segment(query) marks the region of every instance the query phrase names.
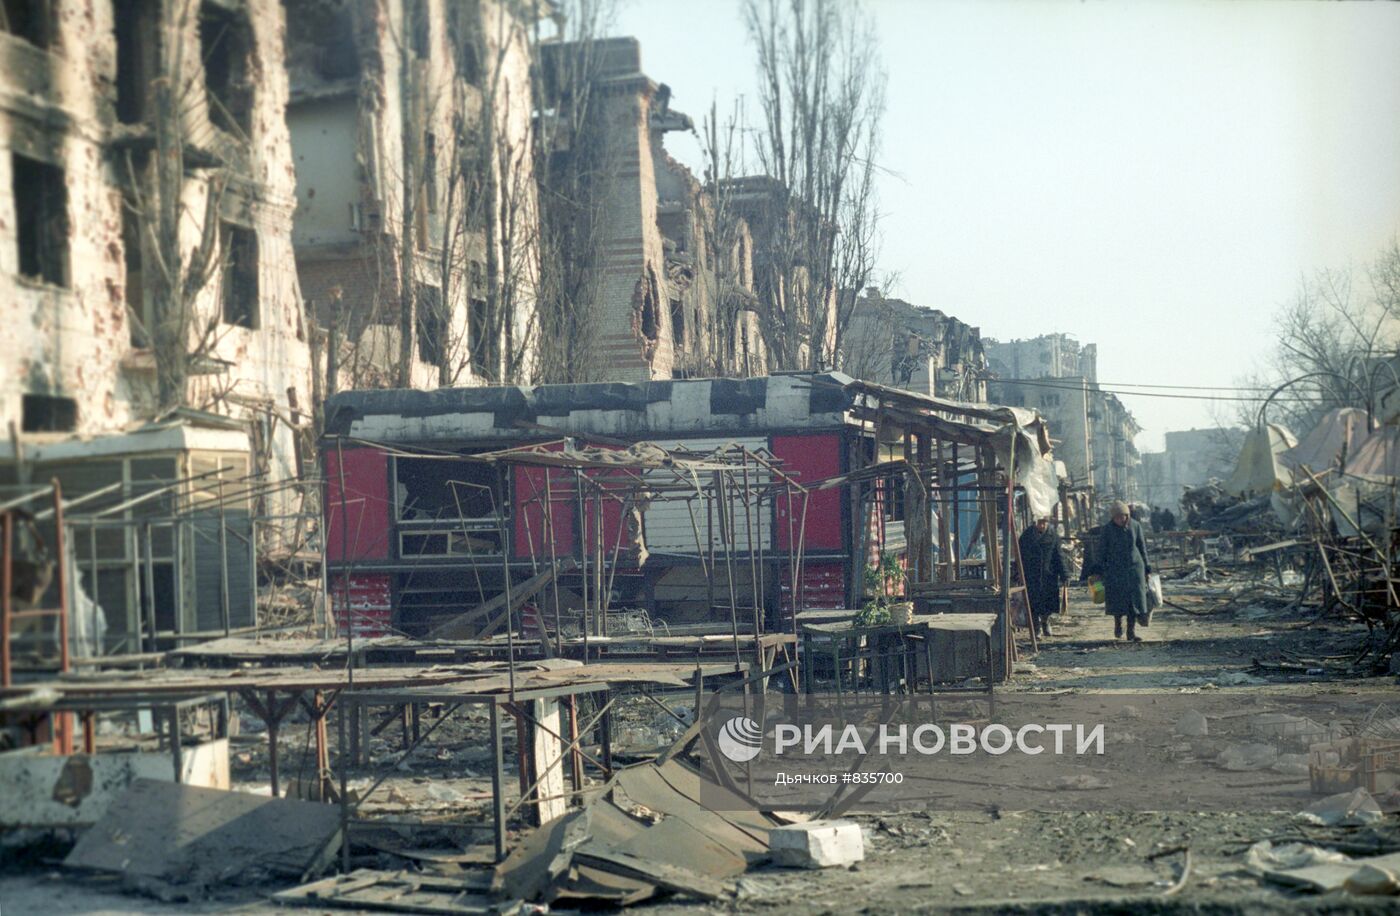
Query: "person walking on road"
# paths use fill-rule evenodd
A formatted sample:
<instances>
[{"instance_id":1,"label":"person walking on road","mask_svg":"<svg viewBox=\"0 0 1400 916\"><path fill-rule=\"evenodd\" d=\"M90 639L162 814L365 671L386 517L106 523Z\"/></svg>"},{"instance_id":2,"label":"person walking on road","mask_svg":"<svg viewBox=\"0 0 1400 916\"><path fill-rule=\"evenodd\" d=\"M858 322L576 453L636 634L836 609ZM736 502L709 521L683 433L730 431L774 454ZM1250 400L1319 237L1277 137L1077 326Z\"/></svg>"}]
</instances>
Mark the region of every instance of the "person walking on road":
<instances>
[{"instance_id":1,"label":"person walking on road","mask_svg":"<svg viewBox=\"0 0 1400 916\"><path fill-rule=\"evenodd\" d=\"M1039 634L1048 637L1053 636L1049 618L1060 610L1060 587L1068 579L1059 536L1050 525L1049 518L1038 518L1035 524L1025 529L1019 540L1020 554L1024 569L1027 597L1033 625Z\"/></svg>"},{"instance_id":2,"label":"person walking on road","mask_svg":"<svg viewBox=\"0 0 1400 916\"><path fill-rule=\"evenodd\" d=\"M1129 507L1123 501L1115 501L1110 508L1111 522L1102 526L1094 568L1087 571L1102 577L1105 594L1105 613L1115 617L1115 638L1124 638L1124 618L1127 618L1126 637L1129 641L1140 642L1142 638L1136 635L1135 626L1139 617L1145 618L1148 610L1147 577L1151 571L1146 552L1143 534L1139 523L1131 518Z\"/></svg>"}]
</instances>

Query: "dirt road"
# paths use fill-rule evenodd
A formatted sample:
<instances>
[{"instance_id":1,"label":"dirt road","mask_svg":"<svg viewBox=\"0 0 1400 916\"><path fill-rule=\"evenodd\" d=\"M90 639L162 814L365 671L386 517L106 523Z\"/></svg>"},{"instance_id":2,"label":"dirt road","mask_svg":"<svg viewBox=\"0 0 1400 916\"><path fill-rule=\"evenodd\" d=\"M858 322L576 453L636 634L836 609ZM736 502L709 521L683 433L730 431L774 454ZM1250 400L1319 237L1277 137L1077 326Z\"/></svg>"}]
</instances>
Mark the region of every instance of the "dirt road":
<instances>
[{"instance_id":1,"label":"dirt road","mask_svg":"<svg viewBox=\"0 0 1400 916\"><path fill-rule=\"evenodd\" d=\"M655 913L735 912L792 913L821 912L1293 912L1394 911L1387 899L1311 897L1269 885L1245 869L1245 850L1258 839L1299 840L1347 848L1400 847L1394 814L1381 824L1363 828L1308 827L1297 822L1293 812L1039 812L993 809L955 812L928 810L859 817L867 840L866 861L853 869L813 872L761 869L741 878L736 899L707 907L675 900L647 908ZM1394 680L1311 673L1291 659L1313 659L1326 670L1343 672L1344 657L1357 648L1364 631L1355 624L1311 622L1308 614L1265 604L1253 605L1226 586L1183 586L1174 596L1184 609L1159 612L1139 645L1113 640L1112 622L1076 594L1069 613L1034 657L1023 660L1006 692L1118 692L1236 696L1243 705L1261 697L1355 694L1386 702L1396 696ZM0 877L0 913L269 912L273 909L253 894L205 901L195 907L121 895L113 884L34 868ZM1178 889L1187 848L1190 852L1191 871Z\"/></svg>"}]
</instances>

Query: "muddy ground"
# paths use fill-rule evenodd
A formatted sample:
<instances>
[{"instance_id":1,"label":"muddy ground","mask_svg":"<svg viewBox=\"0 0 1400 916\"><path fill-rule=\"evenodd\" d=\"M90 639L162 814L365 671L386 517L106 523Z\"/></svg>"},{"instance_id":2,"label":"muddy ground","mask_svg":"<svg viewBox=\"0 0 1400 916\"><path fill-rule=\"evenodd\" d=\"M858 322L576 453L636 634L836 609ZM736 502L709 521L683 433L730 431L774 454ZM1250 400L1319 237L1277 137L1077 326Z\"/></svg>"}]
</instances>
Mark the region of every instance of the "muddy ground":
<instances>
[{"instance_id":1,"label":"muddy ground","mask_svg":"<svg viewBox=\"0 0 1400 916\"><path fill-rule=\"evenodd\" d=\"M1266 883L1245 869L1245 852L1256 840L1304 841L1355 852L1400 850L1400 828L1393 813L1378 825L1354 828L1306 826L1289 810L1243 813L1042 812L991 807L974 811L915 811L858 817L866 833L866 861L851 869L812 872L760 868L740 879L734 900L701 905L673 899L638 909L655 913L940 912L1346 912L1395 910L1390 900L1301 894ZM1140 645L1113 640L1112 623L1075 591L1069 614L1035 656L1025 659L1005 692L1106 691L1172 694L1238 695L1241 705L1265 696L1358 695L1385 703L1398 698L1394 676L1359 677L1350 662L1365 636L1359 624L1313 620L1313 611L1288 608L1287 592L1238 579L1210 584L1169 583L1169 598L1180 606L1159 611ZM486 819L487 769L480 719L449 722L405 762L393 729L371 742L376 772L393 774L365 803L365 814L391 819L424 818L442 825L425 834L392 827L370 842L387 849L398 843L453 848L484 838L470 827ZM62 873L53 865L63 852L61 842L5 852L6 866L0 874L0 913L270 912L264 895L277 888L244 888L211 899L170 903L122 893L119 881ZM662 743L674 729L655 706L638 703L619 719L618 732L633 744ZM233 748L234 780L249 789L266 791L266 755L260 736L246 733ZM292 726L283 737L284 773L294 779L306 748L304 730ZM356 864L400 868L402 859L361 844ZM373 777L369 770L352 773L351 787L363 793ZM1180 875L1189 848L1191 867L1185 883L1171 895Z\"/></svg>"}]
</instances>

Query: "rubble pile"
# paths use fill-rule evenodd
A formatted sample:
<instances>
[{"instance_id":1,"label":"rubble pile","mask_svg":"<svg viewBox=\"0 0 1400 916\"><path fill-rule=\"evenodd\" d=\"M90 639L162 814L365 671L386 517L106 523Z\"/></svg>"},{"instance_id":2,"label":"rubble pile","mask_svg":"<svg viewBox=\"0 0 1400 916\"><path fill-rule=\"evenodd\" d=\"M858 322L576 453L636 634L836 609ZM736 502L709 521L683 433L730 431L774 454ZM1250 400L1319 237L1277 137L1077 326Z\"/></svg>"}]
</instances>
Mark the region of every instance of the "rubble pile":
<instances>
[{"instance_id":1,"label":"rubble pile","mask_svg":"<svg viewBox=\"0 0 1400 916\"><path fill-rule=\"evenodd\" d=\"M1244 531L1263 532L1277 530L1280 526L1273 512L1270 496L1262 495L1246 499L1228 494L1217 480L1203 486L1189 489L1184 492L1181 502L1186 514L1187 526L1192 529L1202 530L1240 532Z\"/></svg>"}]
</instances>

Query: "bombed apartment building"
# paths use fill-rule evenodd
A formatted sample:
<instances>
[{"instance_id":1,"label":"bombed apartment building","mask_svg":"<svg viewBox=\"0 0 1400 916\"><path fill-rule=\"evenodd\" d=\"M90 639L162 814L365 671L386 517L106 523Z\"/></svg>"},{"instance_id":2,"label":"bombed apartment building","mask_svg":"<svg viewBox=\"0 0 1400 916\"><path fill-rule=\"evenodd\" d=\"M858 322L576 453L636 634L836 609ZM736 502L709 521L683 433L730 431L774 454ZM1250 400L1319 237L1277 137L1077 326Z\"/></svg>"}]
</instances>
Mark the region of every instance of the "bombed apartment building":
<instances>
[{"instance_id":1,"label":"bombed apartment building","mask_svg":"<svg viewBox=\"0 0 1400 916\"><path fill-rule=\"evenodd\" d=\"M767 364L754 292L753 243L746 221L664 149L666 133L695 130L693 118L671 106L671 89L643 72L640 46L635 38L612 38L589 43L569 43L545 47L545 66L565 120L575 120L578 129L557 141L553 157L565 164L544 180L557 195L568 191L552 182L576 180L583 162L598 179L584 183L587 212L580 217L593 228L582 234L593 248L599 279L584 298L593 300L589 327L584 332L604 359L593 361L592 378L628 381L713 376L762 374ZM587 105L591 113L585 116L577 109Z\"/></svg>"},{"instance_id":2,"label":"bombed apartment building","mask_svg":"<svg viewBox=\"0 0 1400 916\"><path fill-rule=\"evenodd\" d=\"M873 287L855 299L844 338L843 369L853 376L942 398L973 403L986 402L987 361L979 330L938 309L916 306L902 300L886 297Z\"/></svg>"},{"instance_id":3,"label":"bombed apartment building","mask_svg":"<svg viewBox=\"0 0 1400 916\"><path fill-rule=\"evenodd\" d=\"M288 0L287 64L292 89L287 114L296 169L295 253L302 290L317 327L317 350L328 363L324 383L327 395L342 388L468 384L530 373L535 343L534 292L537 278L536 205L531 138L532 102L528 3L443 0Z\"/></svg>"},{"instance_id":4,"label":"bombed apartment building","mask_svg":"<svg viewBox=\"0 0 1400 916\"><path fill-rule=\"evenodd\" d=\"M1068 334L1054 333L1029 339L1008 341L984 340L992 378L988 395L994 402L1037 409L1055 429L1057 457L1064 462L1075 486L1092 486L1100 499L1141 499L1139 484L1140 456L1133 439L1142 428L1116 394L1102 389L1097 378L1097 344L1082 344Z\"/></svg>"},{"instance_id":5,"label":"bombed apartment building","mask_svg":"<svg viewBox=\"0 0 1400 916\"><path fill-rule=\"evenodd\" d=\"M75 606L95 599L105 612L105 648L140 648L139 631L195 630L252 622L248 577L252 517L290 512L272 484L298 476L311 404L311 360L292 255L293 186L282 58L283 8L276 0L73 0L69 2L6 2L0 56L0 316L10 338L0 353L0 415L9 424L0 471L11 494L57 477L72 507ZM234 539L219 560L217 528ZM232 564L234 583L223 583L221 569ZM266 488L255 495L245 482L253 478Z\"/></svg>"}]
</instances>

